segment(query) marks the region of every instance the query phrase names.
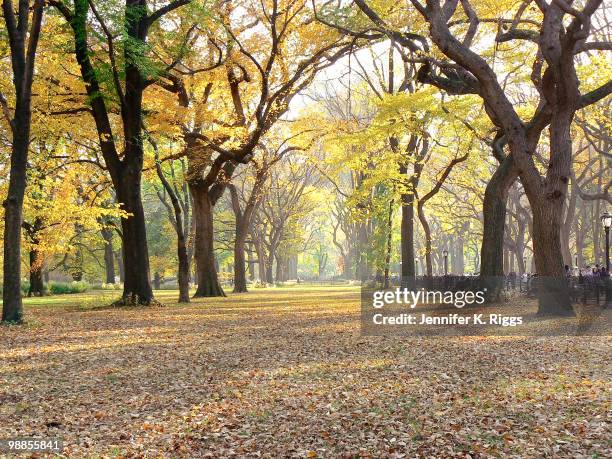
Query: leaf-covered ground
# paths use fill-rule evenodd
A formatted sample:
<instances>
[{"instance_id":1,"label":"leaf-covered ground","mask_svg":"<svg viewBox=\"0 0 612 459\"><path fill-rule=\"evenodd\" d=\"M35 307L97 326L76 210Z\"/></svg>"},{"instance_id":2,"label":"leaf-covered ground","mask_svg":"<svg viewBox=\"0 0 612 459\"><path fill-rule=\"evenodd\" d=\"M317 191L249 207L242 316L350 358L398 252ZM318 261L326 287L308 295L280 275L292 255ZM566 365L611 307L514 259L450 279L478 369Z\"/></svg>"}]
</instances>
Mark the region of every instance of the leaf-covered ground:
<instances>
[{"instance_id":1,"label":"leaf-covered ground","mask_svg":"<svg viewBox=\"0 0 612 459\"><path fill-rule=\"evenodd\" d=\"M223 299L204 299L182 307L172 303L175 292L160 296L168 307L149 309L91 309L98 303L110 303L109 299L91 296L42 298L30 302L26 308L29 324L23 327L0 327L0 437L43 436L63 438L65 457L444 457L612 457L610 399L610 337L544 338L445 337L433 338L385 338L360 336L358 290L338 288L260 290Z\"/></svg>"}]
</instances>

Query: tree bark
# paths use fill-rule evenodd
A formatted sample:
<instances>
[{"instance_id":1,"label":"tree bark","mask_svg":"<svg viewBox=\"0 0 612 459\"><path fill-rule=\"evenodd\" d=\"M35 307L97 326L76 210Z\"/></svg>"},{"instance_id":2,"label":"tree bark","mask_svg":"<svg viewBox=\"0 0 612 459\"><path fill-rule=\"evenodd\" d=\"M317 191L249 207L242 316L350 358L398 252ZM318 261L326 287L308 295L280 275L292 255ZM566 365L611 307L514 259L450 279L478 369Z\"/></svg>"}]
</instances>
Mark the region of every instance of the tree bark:
<instances>
[{"instance_id":1,"label":"tree bark","mask_svg":"<svg viewBox=\"0 0 612 459\"><path fill-rule=\"evenodd\" d=\"M28 28L28 17L30 4L29 0L19 0L18 5L19 12L25 12L25 17L20 17L18 23L14 11L13 0L2 0L2 9L9 42L15 94L15 107L14 116L10 123L12 134L12 143L10 163L10 173L7 197L3 204L4 208L3 289L3 298L2 321L18 323L23 322L23 307L21 295L21 232L23 220L23 206L27 174L27 161L30 138L32 85L34 73L34 64L41 26L44 7L44 1L36 0L33 8L30 31ZM0 93L0 103L5 111L9 111L6 99Z\"/></svg>"},{"instance_id":2,"label":"tree bark","mask_svg":"<svg viewBox=\"0 0 612 459\"><path fill-rule=\"evenodd\" d=\"M193 217L195 221L196 229L194 252L197 270L198 286L193 298L206 297L226 296L219 282L215 264L214 241L213 206L209 190L199 182L190 182L189 187L192 194L194 208Z\"/></svg>"},{"instance_id":3,"label":"tree bark","mask_svg":"<svg viewBox=\"0 0 612 459\"><path fill-rule=\"evenodd\" d=\"M247 252L248 256L248 265L249 279L252 283L255 279L255 261L253 256L253 252L254 248L252 243L249 243Z\"/></svg>"},{"instance_id":4,"label":"tree bark","mask_svg":"<svg viewBox=\"0 0 612 459\"><path fill-rule=\"evenodd\" d=\"M113 251L113 233L112 229L108 228L102 228L101 234L105 242L104 249L105 277L107 284L114 284L115 282L114 252Z\"/></svg>"},{"instance_id":5,"label":"tree bark","mask_svg":"<svg viewBox=\"0 0 612 459\"><path fill-rule=\"evenodd\" d=\"M401 257L402 261L401 268L401 285L412 290L415 285L415 254L414 247L415 243L414 238L414 193L403 193L401 196L402 209L401 220Z\"/></svg>"},{"instance_id":6,"label":"tree bark","mask_svg":"<svg viewBox=\"0 0 612 459\"><path fill-rule=\"evenodd\" d=\"M234 286L233 293L242 293L247 292L246 268L245 251L245 245L247 234L247 229L243 227L243 225L236 223L236 232L234 246Z\"/></svg>"},{"instance_id":7,"label":"tree bark","mask_svg":"<svg viewBox=\"0 0 612 459\"><path fill-rule=\"evenodd\" d=\"M393 226L393 210L395 203L394 199L391 199L388 210L387 227L387 237L385 255L384 271L384 275L383 288L387 289L390 285L390 267L392 246ZM413 275L414 278L414 272Z\"/></svg>"},{"instance_id":8,"label":"tree bark","mask_svg":"<svg viewBox=\"0 0 612 459\"><path fill-rule=\"evenodd\" d=\"M425 275L429 278L432 278L433 274L432 251L432 243L431 230L423 209L424 202L420 201L417 207L418 213L418 217L422 226L425 240L425 257L426 271Z\"/></svg>"},{"instance_id":9,"label":"tree bark","mask_svg":"<svg viewBox=\"0 0 612 459\"><path fill-rule=\"evenodd\" d=\"M123 246L124 288L121 303L126 305L133 304L149 305L154 300L149 275L149 261L144 212L142 203L140 182L142 165L140 161L136 161L126 170L127 174L121 182L114 185L117 191L117 199L121 204L121 208L132 215L121 220Z\"/></svg>"},{"instance_id":10,"label":"tree bark","mask_svg":"<svg viewBox=\"0 0 612 459\"><path fill-rule=\"evenodd\" d=\"M266 262L266 257L265 250L261 242L256 242L255 246L258 258L258 273L260 282L265 284L270 282L267 276L266 267L267 263Z\"/></svg>"},{"instance_id":11,"label":"tree bark","mask_svg":"<svg viewBox=\"0 0 612 459\"><path fill-rule=\"evenodd\" d=\"M494 300L498 299L503 285L504 267L503 263L504 245L504 238L508 197L509 190L518 177L518 170L515 165L512 156L508 155L499 165L486 187L483 202L483 238L481 247L480 276L482 288L487 290L487 298Z\"/></svg>"},{"instance_id":12,"label":"tree bark","mask_svg":"<svg viewBox=\"0 0 612 459\"><path fill-rule=\"evenodd\" d=\"M26 182L26 169L29 138L30 112L29 107L21 110L16 110L15 119L16 128L13 138L9 184L7 198L4 202L5 211L4 216L5 221L4 228L3 291L3 306L2 321L20 323L23 319L23 310L21 288L21 231L23 220L23 206Z\"/></svg>"},{"instance_id":13,"label":"tree bark","mask_svg":"<svg viewBox=\"0 0 612 459\"><path fill-rule=\"evenodd\" d=\"M28 296L44 296L43 269L43 261L40 252L35 248L30 250L29 256L30 262L30 284L28 292Z\"/></svg>"},{"instance_id":14,"label":"tree bark","mask_svg":"<svg viewBox=\"0 0 612 459\"><path fill-rule=\"evenodd\" d=\"M125 272L123 262L123 241L121 247L115 254L116 259L117 261L119 276L120 282L123 283L125 282Z\"/></svg>"}]
</instances>

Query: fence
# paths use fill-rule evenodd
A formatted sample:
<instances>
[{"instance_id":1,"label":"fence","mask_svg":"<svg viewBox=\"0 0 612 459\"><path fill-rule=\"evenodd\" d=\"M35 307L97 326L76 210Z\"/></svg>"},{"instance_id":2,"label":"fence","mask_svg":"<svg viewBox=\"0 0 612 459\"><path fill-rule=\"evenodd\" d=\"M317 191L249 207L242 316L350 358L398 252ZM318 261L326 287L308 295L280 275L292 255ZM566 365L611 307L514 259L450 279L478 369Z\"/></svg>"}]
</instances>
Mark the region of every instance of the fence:
<instances>
[{"instance_id":1,"label":"fence","mask_svg":"<svg viewBox=\"0 0 612 459\"><path fill-rule=\"evenodd\" d=\"M477 276L465 276L450 275L446 276L417 276L412 284L404 281L403 285L410 288L437 291L476 291L491 286L498 287L501 299L508 299L513 297L522 296L530 298L537 298L539 290L545 280L535 275L525 276L508 275L484 280ZM608 276L603 277L595 276L568 276L565 283L558 286L564 290L567 286L567 293L573 303L602 305L606 306L612 304L612 278ZM395 287L402 285L398 277L391 278L391 285Z\"/></svg>"}]
</instances>

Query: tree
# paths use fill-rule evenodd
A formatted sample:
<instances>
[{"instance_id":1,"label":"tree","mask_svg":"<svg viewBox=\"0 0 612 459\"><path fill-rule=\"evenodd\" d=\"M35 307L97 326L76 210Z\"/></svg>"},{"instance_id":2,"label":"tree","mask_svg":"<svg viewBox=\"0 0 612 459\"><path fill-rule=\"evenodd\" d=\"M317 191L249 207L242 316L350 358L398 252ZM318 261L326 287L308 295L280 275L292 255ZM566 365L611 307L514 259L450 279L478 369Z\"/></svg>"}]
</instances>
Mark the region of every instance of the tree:
<instances>
[{"instance_id":1,"label":"tree","mask_svg":"<svg viewBox=\"0 0 612 459\"><path fill-rule=\"evenodd\" d=\"M506 32L501 26L495 39L499 43L526 39L536 45L537 51L532 67L531 80L540 96L536 111L528 121L523 120L517 111L509 93L498 80L498 76L487 60L473 49L481 20L468 0L447 0L442 6L439 0L428 0L423 4L417 0L410 0L413 6L428 24L430 38L437 47L453 63L435 62L460 86L480 94L491 121L504 133L512 160L516 164L533 213L533 241L536 268L541 280L539 314L573 315L565 282L560 241L561 221L571 170L572 150L570 130L576 111L605 97L612 92L612 81L607 82L587 93L580 93L575 56L588 50L609 49L607 44L587 41L591 32L591 19L601 4L601 0L588 0L581 10L562 0L555 0L551 2L526 0L521 3ZM542 175L534 160L534 153L547 126L550 143L550 159L546 172ZM384 21L362 0L354 0L359 8L378 25L384 27ZM424 78L433 77L434 60L430 58L421 74ZM460 38L451 30L455 24L468 24L467 31ZM541 16L534 20L527 17L527 9L533 2ZM454 17L456 22L448 22ZM403 35L405 42L410 40Z\"/></svg>"},{"instance_id":2,"label":"tree","mask_svg":"<svg viewBox=\"0 0 612 459\"><path fill-rule=\"evenodd\" d=\"M254 171L254 176L249 178L250 186L246 186L247 179L243 181L240 192L234 183L229 185L232 207L235 217L234 264L234 293L247 292L246 277L245 245L253 220L253 216L261 202L262 194L262 189L268 180L271 168L289 152L303 149L299 147L285 147L285 145L292 137L283 142L274 151L270 151L264 144L261 149L261 156L251 159Z\"/></svg>"},{"instance_id":3,"label":"tree","mask_svg":"<svg viewBox=\"0 0 612 459\"><path fill-rule=\"evenodd\" d=\"M155 150L155 167L158 178L162 184L163 190L156 190L156 193L160 200L167 209L169 220L177 236L177 244L179 303L189 303L189 273L192 252L191 254L188 248L188 240L192 225L191 218L191 201L188 190L187 184L184 179L186 168L183 157L178 160L182 170L182 182L179 188L173 162L170 162L169 169L171 181L167 178L162 167L157 146L154 140L149 138ZM168 203L166 197L171 201Z\"/></svg>"},{"instance_id":4,"label":"tree","mask_svg":"<svg viewBox=\"0 0 612 459\"><path fill-rule=\"evenodd\" d=\"M73 33L75 53L97 131L100 149L115 189L117 198L128 217L121 219L123 246L123 261L125 281L121 304L137 303L147 305L153 301L153 294L150 282L150 274L145 222L141 194L142 169L144 158L143 134L143 95L146 88L157 81L160 72L149 63L147 40L152 29L159 28L158 21L183 5L188 4L191 0L175 0L150 13L147 0L126 0L121 17L116 17L111 11L105 16L106 8L100 11L94 2L83 0L74 0L74 7L72 11L61 0L50 0L50 4L56 8L70 25ZM92 35L103 43L108 58L104 67L110 69L110 84L100 78L105 74L96 64L94 57L101 58L90 51L94 44L90 39ZM114 133L112 118L114 104L109 102L110 95L116 102L120 113L123 147ZM89 22L90 11L96 22ZM123 37L123 41L118 42L116 36ZM106 89L109 85L111 94L107 94Z\"/></svg>"},{"instance_id":5,"label":"tree","mask_svg":"<svg viewBox=\"0 0 612 459\"><path fill-rule=\"evenodd\" d=\"M198 274L198 288L194 296L223 296L214 265L213 236L213 208L231 179L237 164L247 164L253 156L255 150L268 132L286 113L293 98L310 84L317 74L334 63L357 45L356 40L330 30L314 21L307 1L284 1L274 0L268 4L249 0L241 3L227 3L219 12L219 21L223 26L221 33L227 36L225 63L217 72L222 74L204 86L199 105L206 107L209 117L188 125L185 133L187 153L190 157L189 166L189 186L194 199L194 217L196 222L195 255ZM186 101L185 84L179 70L172 74L172 83L166 86ZM231 14L238 9L246 9L250 14L248 22L243 15ZM212 107L221 107L220 113L212 113Z\"/></svg>"},{"instance_id":6,"label":"tree","mask_svg":"<svg viewBox=\"0 0 612 459\"><path fill-rule=\"evenodd\" d=\"M40 35L45 0L35 0L30 12L30 0L18 0L16 13L12 0L3 0L2 5L3 15L9 42L14 90L14 109L12 114L9 107L7 98L0 92L0 107L12 133L12 147L9 185L7 197L3 204L5 210L4 215L3 304L2 322L21 322L23 318L23 309L21 297L21 231L23 220L23 206L26 183L26 172L29 146L30 142L32 87L34 75L36 53Z\"/></svg>"},{"instance_id":7,"label":"tree","mask_svg":"<svg viewBox=\"0 0 612 459\"><path fill-rule=\"evenodd\" d=\"M316 205L315 192L321 180L316 168L302 157L286 157L278 166L270 172L270 181L263 193L260 205L254 215L254 223L251 230L258 254L260 278L262 282L269 283L274 282L274 262L277 262L277 273L283 273L287 259L287 253L304 242L303 234L298 229L304 226L304 217L311 212Z\"/></svg>"}]
</instances>

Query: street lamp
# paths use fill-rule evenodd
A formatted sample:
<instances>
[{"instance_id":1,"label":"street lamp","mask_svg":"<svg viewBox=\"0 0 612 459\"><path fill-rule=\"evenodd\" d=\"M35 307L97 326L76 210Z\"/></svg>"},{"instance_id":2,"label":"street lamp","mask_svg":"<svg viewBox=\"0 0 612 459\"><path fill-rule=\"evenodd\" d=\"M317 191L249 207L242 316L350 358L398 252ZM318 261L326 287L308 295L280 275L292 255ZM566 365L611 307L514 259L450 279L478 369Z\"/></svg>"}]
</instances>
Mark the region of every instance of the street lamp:
<instances>
[{"instance_id":1,"label":"street lamp","mask_svg":"<svg viewBox=\"0 0 612 459\"><path fill-rule=\"evenodd\" d=\"M612 216L606 211L601 217L602 224L604 228L605 234L605 253L606 267L606 271L609 271L610 267L610 239L609 241L610 228L612 225Z\"/></svg>"},{"instance_id":2,"label":"street lamp","mask_svg":"<svg viewBox=\"0 0 612 459\"><path fill-rule=\"evenodd\" d=\"M444 264L444 273L446 277L448 274L448 252L447 250L443 250Z\"/></svg>"}]
</instances>

